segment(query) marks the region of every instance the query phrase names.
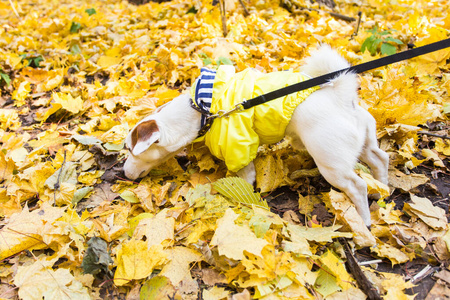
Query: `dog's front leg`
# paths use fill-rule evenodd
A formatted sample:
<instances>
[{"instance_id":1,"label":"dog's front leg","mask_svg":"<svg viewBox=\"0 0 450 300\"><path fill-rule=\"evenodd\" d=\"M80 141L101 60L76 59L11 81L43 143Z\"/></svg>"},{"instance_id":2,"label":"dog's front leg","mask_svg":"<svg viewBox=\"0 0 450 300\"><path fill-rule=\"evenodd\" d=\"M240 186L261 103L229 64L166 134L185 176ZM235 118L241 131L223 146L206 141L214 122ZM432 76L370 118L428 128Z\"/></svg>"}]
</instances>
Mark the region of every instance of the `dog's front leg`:
<instances>
[{"instance_id":1,"label":"dog's front leg","mask_svg":"<svg viewBox=\"0 0 450 300\"><path fill-rule=\"evenodd\" d=\"M252 184L253 186L256 180L256 172L255 167L253 161L248 164L248 165L237 172L237 175L241 178Z\"/></svg>"}]
</instances>

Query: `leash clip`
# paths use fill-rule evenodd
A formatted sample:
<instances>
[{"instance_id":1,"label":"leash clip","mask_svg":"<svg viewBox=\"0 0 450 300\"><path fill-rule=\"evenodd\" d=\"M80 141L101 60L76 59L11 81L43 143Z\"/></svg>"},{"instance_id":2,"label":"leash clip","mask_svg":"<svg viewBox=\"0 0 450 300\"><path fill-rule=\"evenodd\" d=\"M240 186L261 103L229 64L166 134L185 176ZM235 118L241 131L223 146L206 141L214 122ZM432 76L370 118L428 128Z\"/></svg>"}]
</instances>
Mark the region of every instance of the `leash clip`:
<instances>
[{"instance_id":1,"label":"leash clip","mask_svg":"<svg viewBox=\"0 0 450 300\"><path fill-rule=\"evenodd\" d=\"M243 103L239 103L232 109L228 111L224 110L220 110L215 114L213 114L207 117L208 119L211 118L217 118L226 117L235 112L243 111L244 109L244 108L242 104Z\"/></svg>"}]
</instances>

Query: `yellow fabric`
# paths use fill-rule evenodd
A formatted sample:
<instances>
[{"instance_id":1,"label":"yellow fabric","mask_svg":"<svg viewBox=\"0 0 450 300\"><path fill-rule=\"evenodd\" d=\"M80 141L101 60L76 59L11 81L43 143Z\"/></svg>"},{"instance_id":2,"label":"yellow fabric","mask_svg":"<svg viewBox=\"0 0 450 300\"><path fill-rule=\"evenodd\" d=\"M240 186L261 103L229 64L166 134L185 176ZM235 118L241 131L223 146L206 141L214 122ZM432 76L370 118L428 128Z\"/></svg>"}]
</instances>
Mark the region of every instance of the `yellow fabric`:
<instances>
[{"instance_id":1,"label":"yellow fabric","mask_svg":"<svg viewBox=\"0 0 450 300\"><path fill-rule=\"evenodd\" d=\"M224 160L229 170L236 172L243 168L255 158L260 144L270 144L278 142L284 137L286 128L296 107L313 92L319 88L315 87L276 99L243 111L234 113L227 117L215 119L210 129L203 138L213 155L220 159ZM309 78L300 73L291 71L282 71L265 74L250 68L236 74L233 66L225 65L218 68L214 83L211 113L216 113L220 110L230 110L237 104L243 101L274 90L303 81ZM195 86L191 89L195 94Z\"/></svg>"}]
</instances>

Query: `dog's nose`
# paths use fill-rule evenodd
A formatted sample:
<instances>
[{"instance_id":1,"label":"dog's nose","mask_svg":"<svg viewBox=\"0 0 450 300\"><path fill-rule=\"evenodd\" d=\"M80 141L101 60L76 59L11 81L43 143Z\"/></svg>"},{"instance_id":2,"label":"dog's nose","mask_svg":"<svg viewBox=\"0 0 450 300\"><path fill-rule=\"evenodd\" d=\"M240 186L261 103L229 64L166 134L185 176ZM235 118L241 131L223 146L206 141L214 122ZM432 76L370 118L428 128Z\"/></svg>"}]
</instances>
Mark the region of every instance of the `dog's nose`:
<instances>
[{"instance_id":1,"label":"dog's nose","mask_svg":"<svg viewBox=\"0 0 450 300\"><path fill-rule=\"evenodd\" d=\"M129 179L134 180L138 178L140 176L136 176L134 172L130 172L130 170L125 164L123 168L123 169L125 176Z\"/></svg>"}]
</instances>

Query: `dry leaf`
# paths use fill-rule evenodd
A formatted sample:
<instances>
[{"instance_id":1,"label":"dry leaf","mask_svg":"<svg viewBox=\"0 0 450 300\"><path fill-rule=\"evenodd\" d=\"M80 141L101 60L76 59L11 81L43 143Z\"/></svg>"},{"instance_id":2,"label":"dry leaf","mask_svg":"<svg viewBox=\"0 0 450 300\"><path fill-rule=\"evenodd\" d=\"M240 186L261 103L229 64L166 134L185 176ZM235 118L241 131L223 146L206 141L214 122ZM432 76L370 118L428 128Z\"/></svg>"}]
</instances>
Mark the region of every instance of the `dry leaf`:
<instances>
[{"instance_id":1,"label":"dry leaf","mask_svg":"<svg viewBox=\"0 0 450 300\"><path fill-rule=\"evenodd\" d=\"M411 199L412 203L405 203L404 208L403 208L407 213L420 219L429 226L436 230L448 229L448 224L445 210L439 207L433 205L431 201L426 198L419 197L412 194L410 194Z\"/></svg>"},{"instance_id":2,"label":"dry leaf","mask_svg":"<svg viewBox=\"0 0 450 300\"><path fill-rule=\"evenodd\" d=\"M238 216L232 209L227 209L224 216L217 221L217 228L210 244L218 247L219 253L220 255L224 255L229 258L237 260L242 260L244 257L244 250L255 255L262 256L261 251L269 243L263 239L257 238L248 226L241 226L234 224Z\"/></svg>"}]
</instances>

